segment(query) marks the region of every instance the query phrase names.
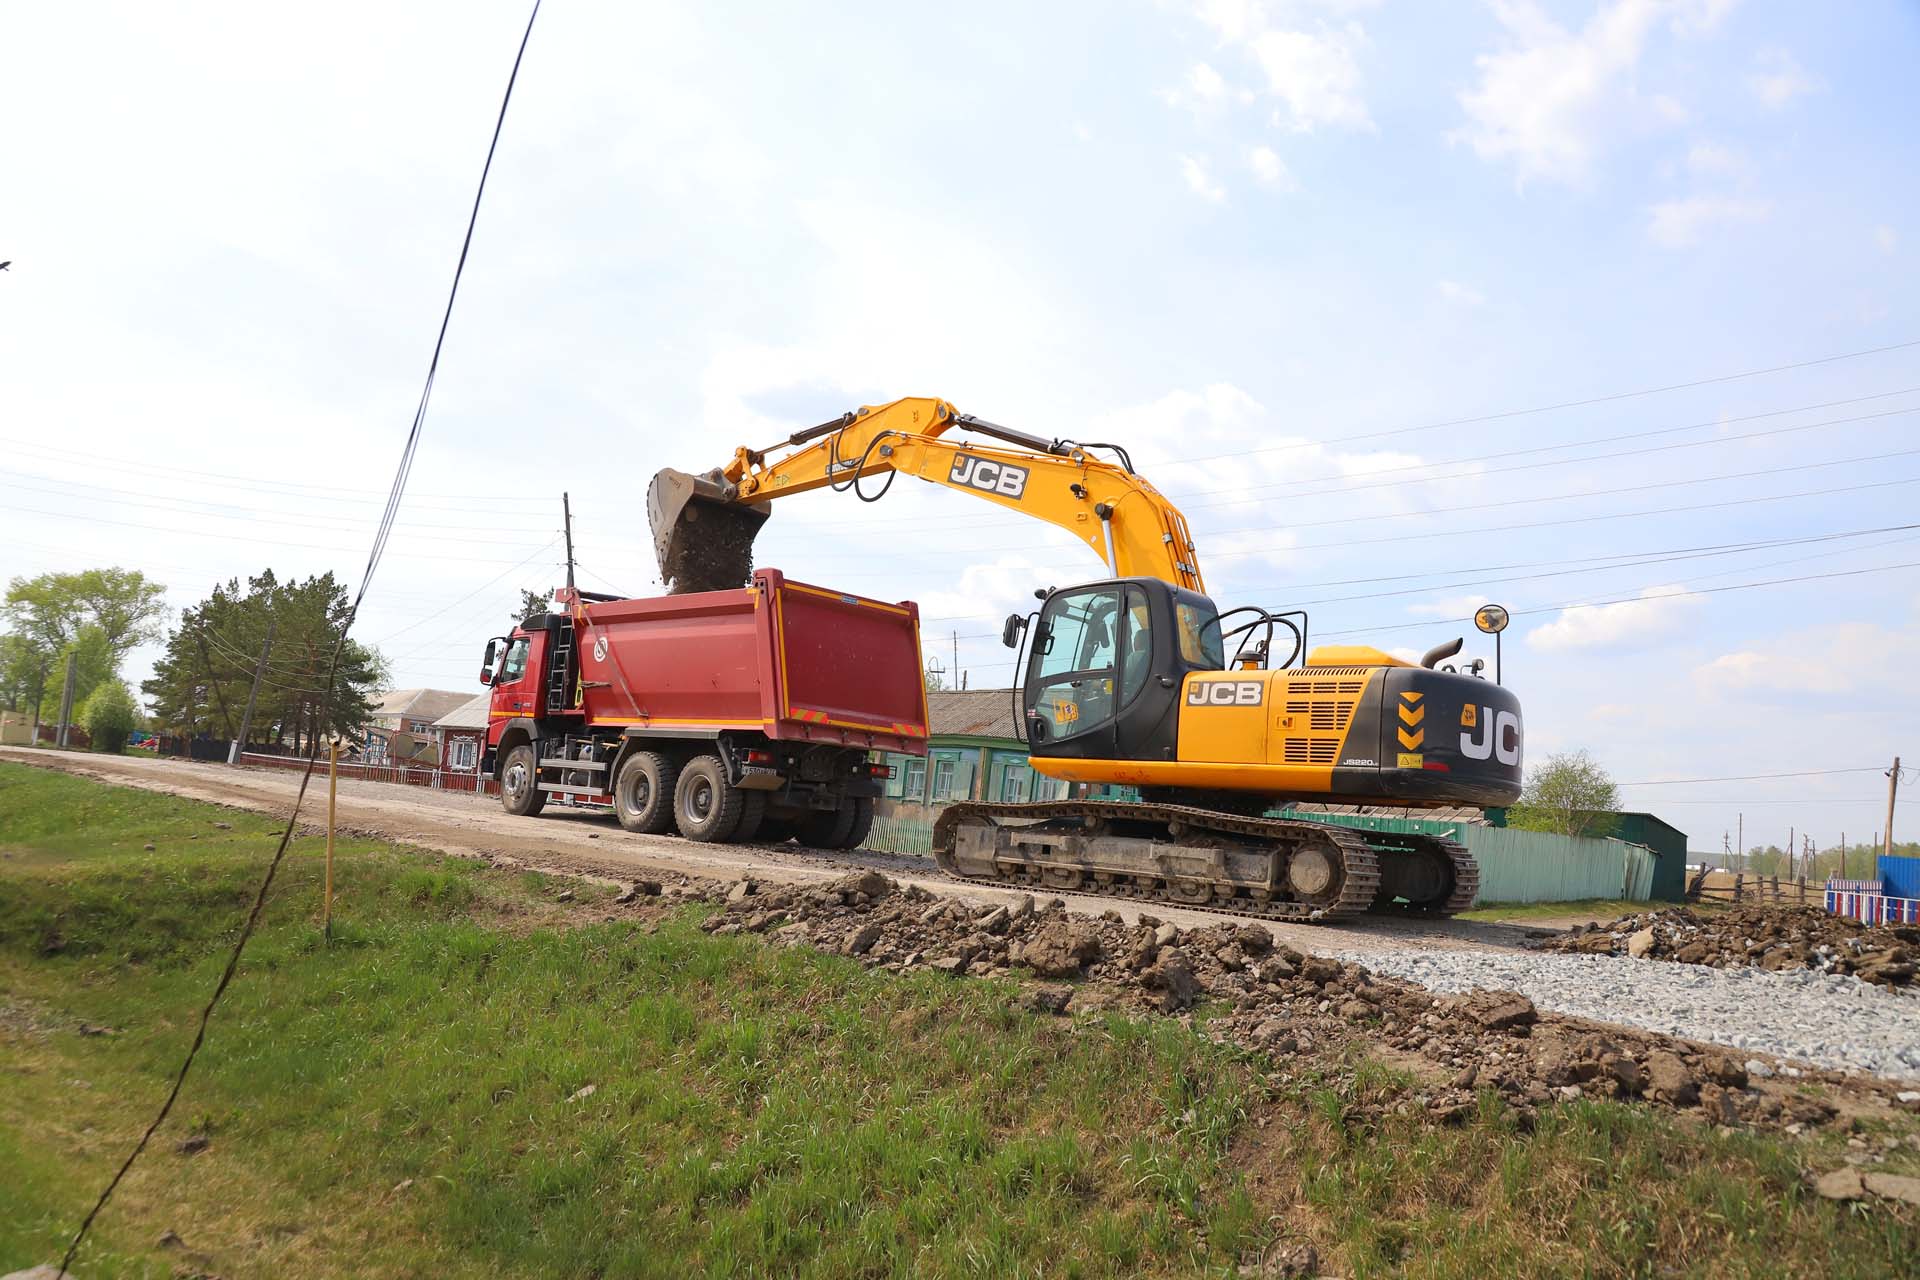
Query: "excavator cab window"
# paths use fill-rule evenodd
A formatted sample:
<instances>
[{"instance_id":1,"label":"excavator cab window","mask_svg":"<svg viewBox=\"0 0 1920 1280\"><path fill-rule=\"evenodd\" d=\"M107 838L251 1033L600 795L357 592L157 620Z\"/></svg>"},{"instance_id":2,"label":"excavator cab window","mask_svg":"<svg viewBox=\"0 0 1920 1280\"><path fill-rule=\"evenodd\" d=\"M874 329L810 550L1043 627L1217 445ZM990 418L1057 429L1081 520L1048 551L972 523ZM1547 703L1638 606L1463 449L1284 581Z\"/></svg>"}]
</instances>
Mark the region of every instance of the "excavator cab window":
<instances>
[{"instance_id":1,"label":"excavator cab window","mask_svg":"<svg viewBox=\"0 0 1920 1280\"><path fill-rule=\"evenodd\" d=\"M1175 611L1181 658L1192 666L1202 670L1217 671L1226 668L1222 632L1218 623L1219 615L1212 602L1201 598L1176 599Z\"/></svg>"},{"instance_id":2,"label":"excavator cab window","mask_svg":"<svg viewBox=\"0 0 1920 1280\"><path fill-rule=\"evenodd\" d=\"M1028 674L1027 702L1047 740L1069 738L1104 725L1115 713L1116 658L1123 630L1120 589L1115 585L1058 592L1049 599L1038 622Z\"/></svg>"}]
</instances>

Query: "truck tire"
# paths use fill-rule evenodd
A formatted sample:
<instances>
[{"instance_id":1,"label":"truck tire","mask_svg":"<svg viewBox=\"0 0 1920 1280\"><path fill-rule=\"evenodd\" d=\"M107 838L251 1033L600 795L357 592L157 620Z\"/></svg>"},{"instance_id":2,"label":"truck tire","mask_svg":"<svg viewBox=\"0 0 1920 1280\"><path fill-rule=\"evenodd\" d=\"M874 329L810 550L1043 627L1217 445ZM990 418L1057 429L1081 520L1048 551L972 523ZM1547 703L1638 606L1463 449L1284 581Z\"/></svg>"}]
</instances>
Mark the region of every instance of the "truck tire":
<instances>
[{"instance_id":1,"label":"truck tire","mask_svg":"<svg viewBox=\"0 0 1920 1280\"><path fill-rule=\"evenodd\" d=\"M836 849L844 847L843 842L852 830L856 814L851 802L843 801L843 807L833 810L812 810L799 821L796 836L802 844L819 849Z\"/></svg>"},{"instance_id":2,"label":"truck tire","mask_svg":"<svg viewBox=\"0 0 1920 1280\"><path fill-rule=\"evenodd\" d=\"M857 797L852 800L852 819L847 833L837 847L844 849L854 849L860 847L870 833L874 817L874 800L866 797Z\"/></svg>"},{"instance_id":3,"label":"truck tire","mask_svg":"<svg viewBox=\"0 0 1920 1280\"><path fill-rule=\"evenodd\" d=\"M736 843L748 843L756 840L763 826L766 810L766 793L762 791L742 791L743 804L740 821L730 840Z\"/></svg>"},{"instance_id":4,"label":"truck tire","mask_svg":"<svg viewBox=\"0 0 1920 1280\"><path fill-rule=\"evenodd\" d=\"M745 793L728 783L723 764L716 755L695 756L682 770L675 789L674 817L681 835L696 841L717 843L729 840L738 829L745 805Z\"/></svg>"},{"instance_id":5,"label":"truck tire","mask_svg":"<svg viewBox=\"0 0 1920 1280\"><path fill-rule=\"evenodd\" d=\"M677 766L671 758L658 752L637 751L630 754L621 765L613 790L616 817L623 828L636 833L659 834L670 832L674 827Z\"/></svg>"},{"instance_id":6,"label":"truck tire","mask_svg":"<svg viewBox=\"0 0 1920 1280\"><path fill-rule=\"evenodd\" d=\"M548 794L538 789L538 770L537 757L533 746L524 743L513 748L505 758L500 772L502 805L507 812L516 816L534 816L541 812Z\"/></svg>"}]
</instances>

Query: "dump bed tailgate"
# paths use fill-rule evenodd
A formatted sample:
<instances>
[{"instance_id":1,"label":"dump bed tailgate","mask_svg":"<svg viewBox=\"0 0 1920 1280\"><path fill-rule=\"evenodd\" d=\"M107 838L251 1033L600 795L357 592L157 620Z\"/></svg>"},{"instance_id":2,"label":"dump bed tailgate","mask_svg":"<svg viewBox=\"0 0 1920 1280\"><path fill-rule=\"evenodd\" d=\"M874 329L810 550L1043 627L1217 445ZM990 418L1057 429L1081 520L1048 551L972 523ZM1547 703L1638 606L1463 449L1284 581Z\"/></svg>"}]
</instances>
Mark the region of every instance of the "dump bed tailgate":
<instances>
[{"instance_id":1,"label":"dump bed tailgate","mask_svg":"<svg viewBox=\"0 0 1920 1280\"><path fill-rule=\"evenodd\" d=\"M754 585L771 607L773 674L772 736L872 746L912 753L924 752L927 732L926 694L920 652L916 605L892 604L784 579L777 570L765 569L755 572Z\"/></svg>"}]
</instances>

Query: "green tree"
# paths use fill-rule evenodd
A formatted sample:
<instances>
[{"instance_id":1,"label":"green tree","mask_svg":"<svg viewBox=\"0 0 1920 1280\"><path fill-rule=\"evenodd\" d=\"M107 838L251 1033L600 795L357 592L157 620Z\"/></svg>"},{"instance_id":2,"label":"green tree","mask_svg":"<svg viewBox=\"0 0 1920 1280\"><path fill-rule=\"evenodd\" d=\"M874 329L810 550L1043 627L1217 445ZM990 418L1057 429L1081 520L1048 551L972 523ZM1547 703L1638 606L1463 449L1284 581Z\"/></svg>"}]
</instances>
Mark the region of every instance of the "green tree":
<instances>
[{"instance_id":1,"label":"green tree","mask_svg":"<svg viewBox=\"0 0 1920 1280\"><path fill-rule=\"evenodd\" d=\"M331 701L326 697L327 666L349 616L349 593L330 574L283 583L268 569L242 586L237 578L215 588L207 598L183 612L151 679L143 684L157 725L186 735L204 731L220 738L237 737L257 661L271 623L273 638L248 741L289 745L298 752L332 732L351 733L363 727L371 713L374 695L390 675L379 653L350 639L343 646Z\"/></svg>"},{"instance_id":2,"label":"green tree","mask_svg":"<svg viewBox=\"0 0 1920 1280\"><path fill-rule=\"evenodd\" d=\"M520 599L519 611L515 613L511 621L514 626L518 626L525 618L547 614L551 594L532 591L522 588L520 592Z\"/></svg>"},{"instance_id":3,"label":"green tree","mask_svg":"<svg viewBox=\"0 0 1920 1280\"><path fill-rule=\"evenodd\" d=\"M1617 826L1618 790L1604 768L1584 749L1550 755L1546 761L1529 771L1521 800L1508 811L1508 825L1519 829L1550 832L1572 836L1606 836Z\"/></svg>"},{"instance_id":4,"label":"green tree","mask_svg":"<svg viewBox=\"0 0 1920 1280\"><path fill-rule=\"evenodd\" d=\"M12 579L0 610L7 627L7 643L0 650L0 686L11 706L31 701L38 709L61 689L67 656L73 655L76 665L76 706L117 670L128 652L140 643L159 638L166 610L165 587L135 570L107 568Z\"/></svg>"},{"instance_id":5,"label":"green tree","mask_svg":"<svg viewBox=\"0 0 1920 1280\"><path fill-rule=\"evenodd\" d=\"M116 677L104 681L89 697L77 717L89 736L93 750L118 754L124 751L130 732L135 728L138 712L133 699L124 682Z\"/></svg>"}]
</instances>

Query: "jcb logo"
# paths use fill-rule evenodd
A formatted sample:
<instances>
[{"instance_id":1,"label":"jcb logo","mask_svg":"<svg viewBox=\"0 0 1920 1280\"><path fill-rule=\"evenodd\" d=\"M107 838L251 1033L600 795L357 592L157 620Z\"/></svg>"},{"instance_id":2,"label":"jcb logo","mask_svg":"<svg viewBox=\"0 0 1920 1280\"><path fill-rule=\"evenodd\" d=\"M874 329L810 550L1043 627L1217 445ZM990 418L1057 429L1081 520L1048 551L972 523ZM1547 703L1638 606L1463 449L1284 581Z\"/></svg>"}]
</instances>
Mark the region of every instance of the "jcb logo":
<instances>
[{"instance_id":1,"label":"jcb logo","mask_svg":"<svg viewBox=\"0 0 1920 1280\"><path fill-rule=\"evenodd\" d=\"M1189 706L1257 706L1263 703L1264 683L1256 681L1194 681L1189 684L1186 701Z\"/></svg>"},{"instance_id":2,"label":"jcb logo","mask_svg":"<svg viewBox=\"0 0 1920 1280\"><path fill-rule=\"evenodd\" d=\"M1495 712L1489 707L1479 708L1479 714L1470 714L1476 709L1471 704L1463 710L1460 749L1467 758L1477 760L1497 759L1499 763L1516 767L1520 761L1520 725L1518 716L1514 712L1505 710Z\"/></svg>"},{"instance_id":3,"label":"jcb logo","mask_svg":"<svg viewBox=\"0 0 1920 1280\"><path fill-rule=\"evenodd\" d=\"M1027 468L961 454L953 462L950 477L953 482L975 488L982 491L1018 499L1022 498L1029 474Z\"/></svg>"}]
</instances>

